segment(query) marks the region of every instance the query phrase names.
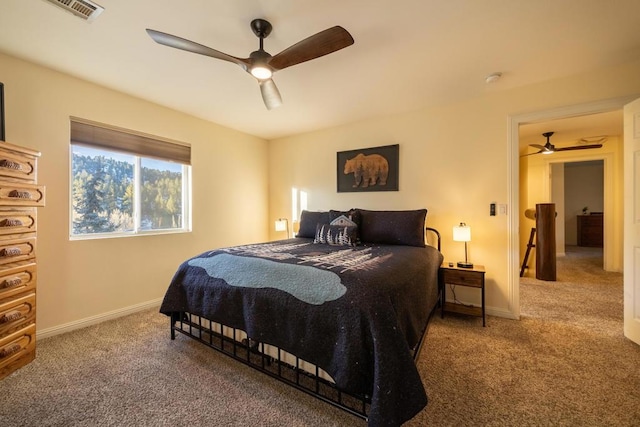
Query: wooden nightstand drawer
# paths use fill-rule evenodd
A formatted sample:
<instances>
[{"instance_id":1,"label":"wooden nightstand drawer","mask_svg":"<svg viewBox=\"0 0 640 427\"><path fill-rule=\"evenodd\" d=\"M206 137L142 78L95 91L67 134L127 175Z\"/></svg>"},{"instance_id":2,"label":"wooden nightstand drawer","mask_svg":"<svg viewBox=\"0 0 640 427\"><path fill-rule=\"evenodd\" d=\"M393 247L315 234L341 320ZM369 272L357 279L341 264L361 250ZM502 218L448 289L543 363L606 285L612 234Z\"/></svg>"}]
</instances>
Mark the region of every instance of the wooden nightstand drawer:
<instances>
[{"instance_id":1,"label":"wooden nightstand drawer","mask_svg":"<svg viewBox=\"0 0 640 427\"><path fill-rule=\"evenodd\" d=\"M482 276L474 272L470 272L457 270L445 270L443 274L445 283L453 284L457 284L465 286L478 287L483 287L483 280Z\"/></svg>"}]
</instances>

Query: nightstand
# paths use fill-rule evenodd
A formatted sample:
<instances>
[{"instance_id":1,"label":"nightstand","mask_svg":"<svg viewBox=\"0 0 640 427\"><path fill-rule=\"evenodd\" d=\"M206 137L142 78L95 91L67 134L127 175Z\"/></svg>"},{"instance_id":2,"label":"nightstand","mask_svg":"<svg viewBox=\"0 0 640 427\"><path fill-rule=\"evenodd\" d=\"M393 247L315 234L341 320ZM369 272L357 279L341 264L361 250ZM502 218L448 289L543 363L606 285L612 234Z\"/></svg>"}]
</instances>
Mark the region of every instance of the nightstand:
<instances>
[{"instance_id":1,"label":"nightstand","mask_svg":"<svg viewBox=\"0 0 640 427\"><path fill-rule=\"evenodd\" d=\"M439 270L441 289L441 317L444 318L444 312L451 312L482 317L483 321L483 327L486 326L485 305L485 271L484 266L474 264L473 268L458 268L454 263L451 267L449 263L443 263ZM446 290L448 285L452 285L470 287L479 289L481 293L481 307L464 305L459 303L451 302L446 302Z\"/></svg>"}]
</instances>

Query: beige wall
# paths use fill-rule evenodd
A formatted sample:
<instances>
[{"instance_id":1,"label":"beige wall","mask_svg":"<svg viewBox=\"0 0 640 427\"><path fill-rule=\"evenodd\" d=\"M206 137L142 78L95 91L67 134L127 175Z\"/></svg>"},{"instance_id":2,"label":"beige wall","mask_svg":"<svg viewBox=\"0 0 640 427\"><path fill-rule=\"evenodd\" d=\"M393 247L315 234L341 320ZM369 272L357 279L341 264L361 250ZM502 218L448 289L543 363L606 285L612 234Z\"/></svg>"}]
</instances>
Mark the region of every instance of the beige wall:
<instances>
[{"instance_id":1,"label":"beige wall","mask_svg":"<svg viewBox=\"0 0 640 427\"><path fill-rule=\"evenodd\" d=\"M268 236L267 159L268 145L266 141L80 80L0 54L0 78L5 85L6 141L41 151L42 155L39 165L39 182L47 186L46 207L40 209L38 215L38 264L37 325L39 334L72 327L160 299L180 262L190 256L215 247L266 240ZM188 143L192 145L193 182L193 233L162 235L69 242L69 116L75 116Z\"/></svg>"},{"instance_id":2,"label":"beige wall","mask_svg":"<svg viewBox=\"0 0 640 427\"><path fill-rule=\"evenodd\" d=\"M469 261L487 266L487 305L490 313L512 317L519 315L519 307L510 307L510 301L518 301L511 294L509 271L509 238L519 230L510 230L508 216L489 216L490 202L507 203L511 184L518 188L519 182L511 182L511 167L517 171L519 164L510 165L508 141L510 117L528 113L640 93L640 60L629 64L512 90L491 92L480 98L392 117L383 117L297 136L270 141L269 154L269 179L270 221L280 217L290 217L290 188L294 186L309 192L309 210L358 207L373 209L409 209L426 207L429 211L426 223L442 231L443 238L443 252L447 260L456 261L464 258L464 245L452 241L452 227L462 220L472 226L472 240L469 245ZM336 151L400 143L400 191L357 194L336 192ZM474 293L464 293L460 290L460 298L477 303L479 299ZM519 210L518 205L507 208Z\"/></svg>"},{"instance_id":3,"label":"beige wall","mask_svg":"<svg viewBox=\"0 0 640 427\"><path fill-rule=\"evenodd\" d=\"M216 247L281 237L272 230L275 219L289 216L292 185L309 193L309 209L349 208L398 209L429 208L428 225L442 230L445 258L455 261L464 258L464 245L452 241L451 227L463 220L472 227L472 241L469 246L470 260L487 267L487 302L490 313L508 316L519 311L508 305L511 300L508 272L510 236L518 231L509 229L508 216L488 216L490 202L507 203L511 183L508 151L509 116L640 93L640 61L591 73L503 92L495 91L481 98L390 117L384 117L268 142L62 74L0 54L0 75L5 84L7 141L42 151L38 181L47 185L47 206L39 211L38 272L38 331L54 331L146 304L161 298L178 264L188 256ZM193 144L193 232L186 234L70 242L68 238L69 192L69 116L75 116ZM400 192L353 194L336 192L336 151L400 143ZM476 294L459 292L461 298L474 301Z\"/></svg>"}]
</instances>

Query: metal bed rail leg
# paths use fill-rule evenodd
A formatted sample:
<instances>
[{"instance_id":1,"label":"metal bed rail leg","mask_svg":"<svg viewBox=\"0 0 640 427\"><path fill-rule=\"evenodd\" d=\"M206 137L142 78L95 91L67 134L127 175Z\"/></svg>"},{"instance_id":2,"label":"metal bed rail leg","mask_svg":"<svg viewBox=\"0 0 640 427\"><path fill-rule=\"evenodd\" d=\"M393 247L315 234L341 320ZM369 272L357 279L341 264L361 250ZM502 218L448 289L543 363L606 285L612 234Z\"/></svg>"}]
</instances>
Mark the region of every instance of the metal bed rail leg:
<instances>
[{"instance_id":1,"label":"metal bed rail leg","mask_svg":"<svg viewBox=\"0 0 640 427\"><path fill-rule=\"evenodd\" d=\"M175 332L175 323L179 321L181 317L181 313L172 313L170 317L170 330L171 340L175 340L176 335Z\"/></svg>"}]
</instances>

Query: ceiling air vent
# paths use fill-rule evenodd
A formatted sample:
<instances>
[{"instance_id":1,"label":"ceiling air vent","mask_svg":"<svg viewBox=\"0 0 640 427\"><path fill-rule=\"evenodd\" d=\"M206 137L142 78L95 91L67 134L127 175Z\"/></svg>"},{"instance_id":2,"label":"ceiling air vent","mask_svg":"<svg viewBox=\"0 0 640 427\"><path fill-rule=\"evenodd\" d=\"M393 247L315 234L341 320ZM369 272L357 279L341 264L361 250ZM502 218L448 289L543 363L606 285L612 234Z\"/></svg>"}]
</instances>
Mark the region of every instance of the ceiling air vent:
<instances>
[{"instance_id":1,"label":"ceiling air vent","mask_svg":"<svg viewBox=\"0 0 640 427\"><path fill-rule=\"evenodd\" d=\"M104 10L104 8L88 0L45 0L60 7L90 22L97 18Z\"/></svg>"}]
</instances>

